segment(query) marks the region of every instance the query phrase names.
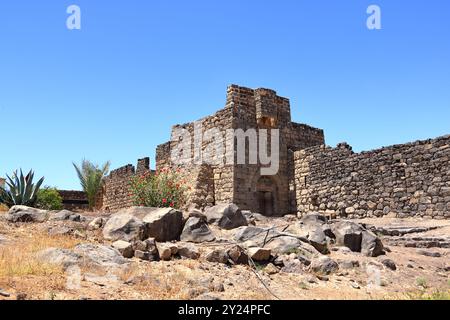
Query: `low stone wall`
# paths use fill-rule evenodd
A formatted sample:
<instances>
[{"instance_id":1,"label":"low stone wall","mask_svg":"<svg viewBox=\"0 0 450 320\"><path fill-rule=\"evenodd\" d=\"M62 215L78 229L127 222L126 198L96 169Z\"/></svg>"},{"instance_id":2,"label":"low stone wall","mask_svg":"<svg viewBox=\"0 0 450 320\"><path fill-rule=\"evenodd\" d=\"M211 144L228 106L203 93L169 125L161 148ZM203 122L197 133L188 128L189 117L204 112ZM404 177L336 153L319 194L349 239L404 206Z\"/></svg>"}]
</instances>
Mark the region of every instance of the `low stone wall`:
<instances>
[{"instance_id":1,"label":"low stone wall","mask_svg":"<svg viewBox=\"0 0 450 320\"><path fill-rule=\"evenodd\" d=\"M58 190L58 192L62 198L63 200L63 205L64 209L69 210L87 210L89 207L88 201L86 193L82 191L66 190Z\"/></svg>"},{"instance_id":2,"label":"low stone wall","mask_svg":"<svg viewBox=\"0 0 450 320\"><path fill-rule=\"evenodd\" d=\"M344 143L335 148L323 146L309 148L294 153L295 181L297 209L299 215L312 210L326 213L332 216L342 216L350 218L369 217L379 217L390 214L394 214L401 217L412 216L430 217L439 219L450 218L450 135L439 138L388 147L368 152L353 153L350 146Z\"/></svg>"},{"instance_id":3,"label":"low stone wall","mask_svg":"<svg viewBox=\"0 0 450 320\"><path fill-rule=\"evenodd\" d=\"M149 158L146 158L138 160L137 168L130 164L115 170L111 171L108 177L105 178L102 192L100 198L97 202L97 207L99 207L98 203L101 203L101 209L107 211L116 211L120 209L133 206L133 200L130 194L130 180L137 174L141 175L150 170L149 165Z\"/></svg>"}]
</instances>

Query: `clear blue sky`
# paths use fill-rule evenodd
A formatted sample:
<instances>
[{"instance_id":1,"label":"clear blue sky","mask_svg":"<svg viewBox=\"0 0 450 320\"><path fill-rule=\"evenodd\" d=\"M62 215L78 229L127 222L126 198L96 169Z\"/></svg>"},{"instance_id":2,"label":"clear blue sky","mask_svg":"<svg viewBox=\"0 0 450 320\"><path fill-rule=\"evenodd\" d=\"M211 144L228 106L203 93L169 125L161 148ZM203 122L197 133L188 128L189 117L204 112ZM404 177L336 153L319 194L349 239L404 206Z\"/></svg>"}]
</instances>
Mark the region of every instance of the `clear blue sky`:
<instances>
[{"instance_id":1,"label":"clear blue sky","mask_svg":"<svg viewBox=\"0 0 450 320\"><path fill-rule=\"evenodd\" d=\"M0 176L17 168L35 169L37 175L46 177L46 184L75 190L80 187L71 163L85 157L96 162L111 160L113 168L135 162L138 157L150 156L153 160L156 145L167 142L172 124L188 122L210 114L224 106L227 85L233 83L245 86L273 88L281 95L291 98L292 120L324 128L328 145L347 140L357 151L450 134L450 1L446 0L326 0L257 0L197 0L181 1L122 0L106 1L102 0L42 1L6 0L0 2L0 123L2 134L0 154ZM382 8L382 30L372 32L366 28L366 9L372 3ZM82 9L82 29L71 31L66 28L66 8L73 3Z\"/></svg>"}]
</instances>

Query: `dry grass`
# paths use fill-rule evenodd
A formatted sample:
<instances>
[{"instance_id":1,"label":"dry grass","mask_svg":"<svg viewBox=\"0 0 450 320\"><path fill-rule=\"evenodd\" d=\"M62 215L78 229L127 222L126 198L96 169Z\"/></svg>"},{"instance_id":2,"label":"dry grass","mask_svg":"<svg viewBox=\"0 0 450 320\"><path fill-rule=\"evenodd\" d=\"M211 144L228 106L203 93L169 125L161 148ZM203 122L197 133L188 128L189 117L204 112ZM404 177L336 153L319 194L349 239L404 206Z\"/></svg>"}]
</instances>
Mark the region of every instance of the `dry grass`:
<instances>
[{"instance_id":1,"label":"dry grass","mask_svg":"<svg viewBox=\"0 0 450 320\"><path fill-rule=\"evenodd\" d=\"M80 242L73 238L60 236L56 237L52 237L45 234L29 234L18 241L17 240L0 247L0 287L17 292L26 292L29 297L36 297L40 299L52 299L54 291L61 291L65 289L66 279L64 272L61 267L53 265L40 261L36 258L36 252L52 247L63 248L71 248Z\"/></svg>"},{"instance_id":2,"label":"dry grass","mask_svg":"<svg viewBox=\"0 0 450 320\"><path fill-rule=\"evenodd\" d=\"M80 241L69 237L53 237L43 234L34 234L27 239L23 239L23 241L15 242L3 247L0 247L0 278L6 277L23 276L33 275L40 276L47 276L52 274L61 272L60 268L46 264L36 259L35 254L39 251L52 247L63 248L73 248Z\"/></svg>"},{"instance_id":3,"label":"dry grass","mask_svg":"<svg viewBox=\"0 0 450 320\"><path fill-rule=\"evenodd\" d=\"M3 213L4 213L8 212L9 208L5 205L1 203L0 204L0 214Z\"/></svg>"}]
</instances>

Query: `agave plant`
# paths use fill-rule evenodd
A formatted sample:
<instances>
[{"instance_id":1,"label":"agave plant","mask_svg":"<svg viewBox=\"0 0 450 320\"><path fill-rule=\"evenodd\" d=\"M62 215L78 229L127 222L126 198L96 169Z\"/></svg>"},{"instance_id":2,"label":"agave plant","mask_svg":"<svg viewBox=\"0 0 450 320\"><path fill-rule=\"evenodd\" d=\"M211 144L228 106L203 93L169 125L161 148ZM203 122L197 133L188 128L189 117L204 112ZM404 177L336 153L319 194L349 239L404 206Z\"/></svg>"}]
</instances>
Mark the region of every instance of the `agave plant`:
<instances>
[{"instance_id":1,"label":"agave plant","mask_svg":"<svg viewBox=\"0 0 450 320\"><path fill-rule=\"evenodd\" d=\"M7 189L0 187L0 203L3 203L10 207L15 205L19 205L32 206L36 203L37 197L38 192L44 180L44 176L35 184L33 183L34 173L32 170L24 177L22 170L20 170L20 175L15 171L11 177L7 175L6 183L8 187Z\"/></svg>"}]
</instances>

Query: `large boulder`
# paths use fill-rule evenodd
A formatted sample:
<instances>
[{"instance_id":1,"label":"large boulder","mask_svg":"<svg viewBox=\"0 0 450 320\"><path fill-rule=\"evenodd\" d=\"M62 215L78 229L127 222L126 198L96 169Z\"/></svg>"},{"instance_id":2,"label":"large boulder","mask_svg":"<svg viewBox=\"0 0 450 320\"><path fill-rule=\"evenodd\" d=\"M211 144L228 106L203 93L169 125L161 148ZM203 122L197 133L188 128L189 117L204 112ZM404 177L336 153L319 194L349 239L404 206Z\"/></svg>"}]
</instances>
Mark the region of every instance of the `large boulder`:
<instances>
[{"instance_id":1,"label":"large boulder","mask_svg":"<svg viewBox=\"0 0 450 320\"><path fill-rule=\"evenodd\" d=\"M366 256L372 257L376 257L381 255L384 254L384 248L382 243L380 239L373 233L369 231L365 230L362 234L361 247L361 253L365 255Z\"/></svg>"},{"instance_id":2,"label":"large boulder","mask_svg":"<svg viewBox=\"0 0 450 320\"><path fill-rule=\"evenodd\" d=\"M114 215L108 220L103 229L103 235L105 239L113 241L122 240L130 242L131 241L144 239L145 233L145 226L142 220L130 214L126 213L119 213Z\"/></svg>"},{"instance_id":3,"label":"large boulder","mask_svg":"<svg viewBox=\"0 0 450 320\"><path fill-rule=\"evenodd\" d=\"M336 245L348 247L351 251L356 252L361 252L362 233L365 229L360 225L350 221L341 221L332 225L332 231L335 235Z\"/></svg>"},{"instance_id":4,"label":"large boulder","mask_svg":"<svg viewBox=\"0 0 450 320\"><path fill-rule=\"evenodd\" d=\"M247 226L248 224L247 219L243 215L241 211L236 204L220 204L206 210L205 214L207 218L207 222L210 224L215 224L223 229L230 230L243 226Z\"/></svg>"},{"instance_id":5,"label":"large boulder","mask_svg":"<svg viewBox=\"0 0 450 320\"><path fill-rule=\"evenodd\" d=\"M124 265L128 263L127 259L124 258L120 252L116 249L109 246L93 244L87 243L76 245L76 247L73 250L74 253L80 255L83 259L84 264L97 266L104 267L115 267Z\"/></svg>"},{"instance_id":6,"label":"large boulder","mask_svg":"<svg viewBox=\"0 0 450 320\"><path fill-rule=\"evenodd\" d=\"M91 267L120 267L125 265L128 263L126 259L122 257L121 253L114 248L102 245L88 244L78 244L73 250L56 248L49 248L37 253L37 258L46 263L61 265L65 268L75 265L83 265Z\"/></svg>"},{"instance_id":7,"label":"large boulder","mask_svg":"<svg viewBox=\"0 0 450 320\"><path fill-rule=\"evenodd\" d=\"M314 247L307 243L309 241L307 240L292 234L284 233L278 231L273 228L266 229L252 226L247 227L242 227L236 232L234 237L236 241L241 242L246 247L258 247L271 249L273 253L277 254L294 253L298 253L309 257L318 253L318 252Z\"/></svg>"},{"instance_id":8,"label":"large boulder","mask_svg":"<svg viewBox=\"0 0 450 320\"><path fill-rule=\"evenodd\" d=\"M12 206L6 215L6 220L13 223L20 222L30 222L41 223L47 220L49 215L48 211L29 207L20 205Z\"/></svg>"},{"instance_id":9,"label":"large boulder","mask_svg":"<svg viewBox=\"0 0 450 320\"><path fill-rule=\"evenodd\" d=\"M311 226L322 225L326 223L327 221L326 217L320 214L315 212L311 212L302 217L300 223L306 226Z\"/></svg>"},{"instance_id":10,"label":"large boulder","mask_svg":"<svg viewBox=\"0 0 450 320\"><path fill-rule=\"evenodd\" d=\"M207 242L215 241L215 237L208 226L204 218L194 217L190 217L187 221L185 225L180 238L183 241L198 243Z\"/></svg>"},{"instance_id":11,"label":"large boulder","mask_svg":"<svg viewBox=\"0 0 450 320\"><path fill-rule=\"evenodd\" d=\"M143 218L144 223L146 228L145 235L146 238L154 238L158 242L166 242L175 240L179 240L183 229L183 216L182 212L172 208L161 208L157 209L154 209Z\"/></svg>"},{"instance_id":12,"label":"large boulder","mask_svg":"<svg viewBox=\"0 0 450 320\"><path fill-rule=\"evenodd\" d=\"M37 258L41 261L49 264L53 264L62 266L63 268L67 268L71 266L76 265L80 262L81 255L74 253L72 250L56 248L48 248L37 253Z\"/></svg>"},{"instance_id":13,"label":"large boulder","mask_svg":"<svg viewBox=\"0 0 450 320\"><path fill-rule=\"evenodd\" d=\"M360 252L365 255L372 257L376 257L384 253L383 250L383 245L380 239L372 232L367 230L361 225L351 221L341 221L337 223L332 225L331 229L335 237L336 241L336 245L340 246L344 246L348 248L354 252Z\"/></svg>"},{"instance_id":14,"label":"large boulder","mask_svg":"<svg viewBox=\"0 0 450 320\"><path fill-rule=\"evenodd\" d=\"M328 275L336 272L339 270L339 266L337 262L326 256L321 256L317 258L316 258L311 261L310 270L315 273L324 275Z\"/></svg>"},{"instance_id":15,"label":"large boulder","mask_svg":"<svg viewBox=\"0 0 450 320\"><path fill-rule=\"evenodd\" d=\"M63 221L68 220L77 222L81 222L83 219L83 217L79 214L72 212L68 210L61 210L61 211L54 213L51 214L49 220L58 221Z\"/></svg>"}]
</instances>

